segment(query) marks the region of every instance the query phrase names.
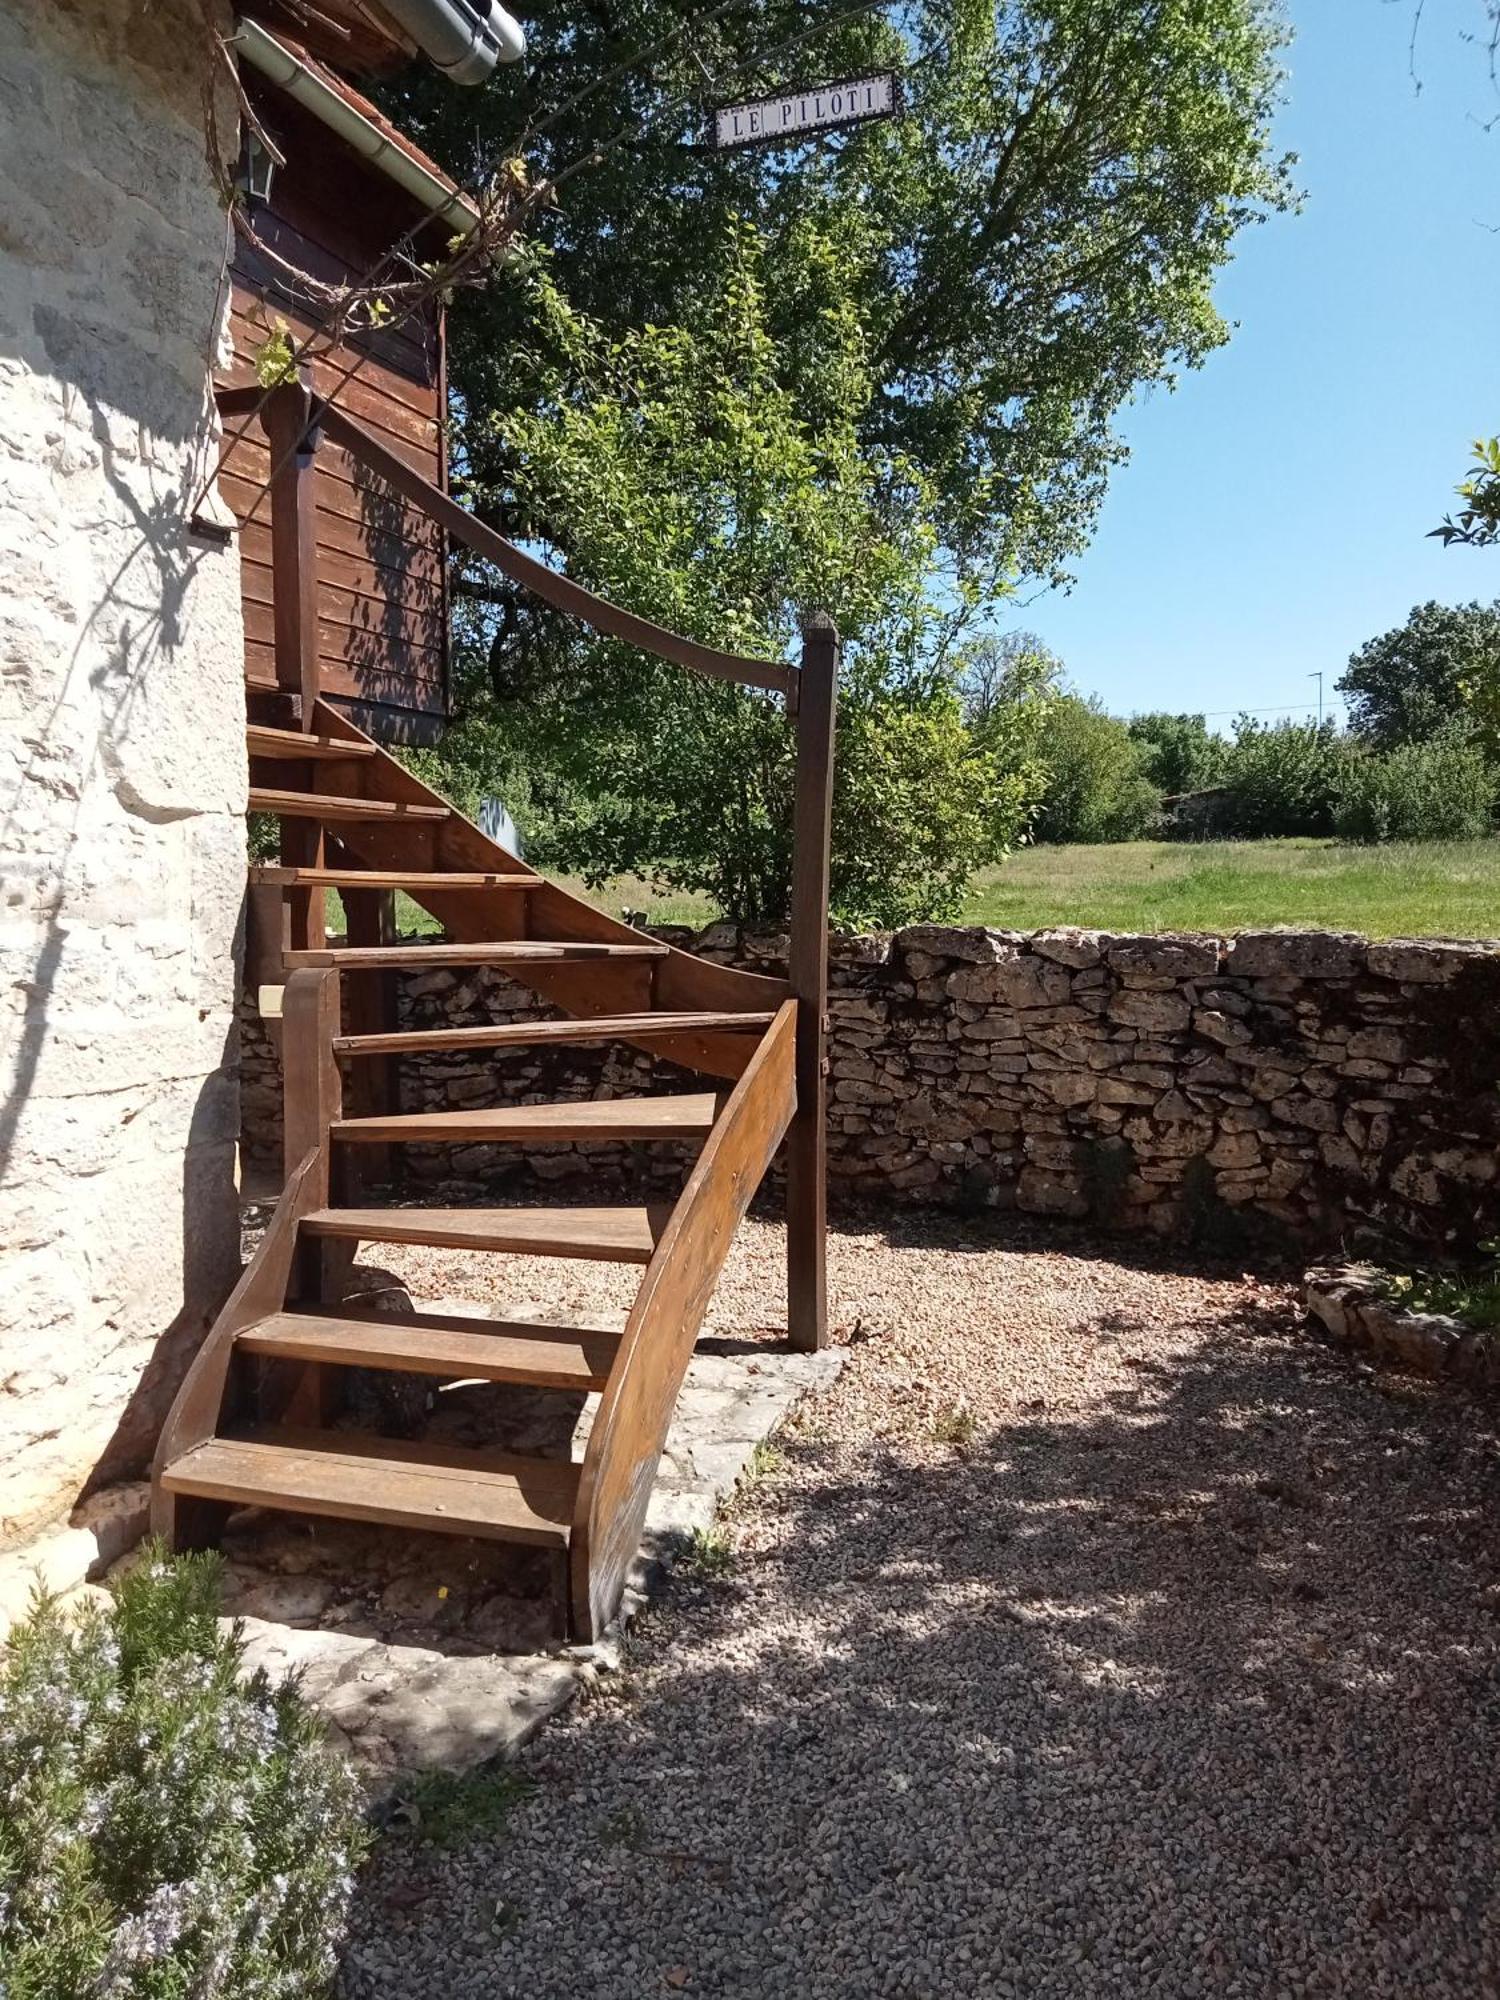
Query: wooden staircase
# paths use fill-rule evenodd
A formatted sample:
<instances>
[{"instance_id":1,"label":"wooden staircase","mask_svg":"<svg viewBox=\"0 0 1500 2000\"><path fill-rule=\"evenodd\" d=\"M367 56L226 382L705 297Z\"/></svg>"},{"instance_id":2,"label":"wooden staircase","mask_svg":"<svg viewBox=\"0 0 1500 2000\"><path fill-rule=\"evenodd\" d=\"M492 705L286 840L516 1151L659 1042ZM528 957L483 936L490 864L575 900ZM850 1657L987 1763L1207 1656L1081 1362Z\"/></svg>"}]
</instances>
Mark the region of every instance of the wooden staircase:
<instances>
[{"instance_id":1,"label":"wooden staircase","mask_svg":"<svg viewBox=\"0 0 1500 2000\"><path fill-rule=\"evenodd\" d=\"M554 1556L560 1633L587 1641L611 1621L638 1546L659 1455L698 1332L735 1229L784 1140L788 1167L789 1338L800 1348L824 1344L823 1066L828 819L837 638L826 620L809 627L802 669L734 659L648 625L534 563L408 469L358 425L288 386L265 397L274 433L302 438L294 476L272 466L273 546L292 552L276 567L278 694L251 693L250 808L280 818L281 860L252 871L259 890L280 896L286 1182L264 1238L187 1374L161 1437L154 1470L154 1523L175 1547L212 1544L235 1508L252 1506L544 1547ZM464 819L317 694L317 596L305 519L318 428L547 601L686 667L781 691L798 722L797 880L787 981L720 968L644 937L547 881ZM678 1198L652 1206L428 1207L369 1202L361 1165L376 1148L560 1141L697 1147ZM342 1390L355 1367L600 1396L582 1462L533 1459L347 1429ZM676 1095L409 1113L397 1105L391 1064L410 1053L623 1043L701 1073L711 1087ZM339 1300L359 1244L414 1243L495 1253L497 1317L381 1316ZM642 1268L623 1332L541 1325L504 1315L506 1254L603 1260ZM460 1028L402 1029L391 1020L390 974L405 966L497 966L567 1018ZM399 887L443 924L442 943L402 944L392 938L392 895ZM323 906L331 889L344 900L348 939L330 943ZM227 409L248 407L248 391L221 397Z\"/></svg>"}]
</instances>

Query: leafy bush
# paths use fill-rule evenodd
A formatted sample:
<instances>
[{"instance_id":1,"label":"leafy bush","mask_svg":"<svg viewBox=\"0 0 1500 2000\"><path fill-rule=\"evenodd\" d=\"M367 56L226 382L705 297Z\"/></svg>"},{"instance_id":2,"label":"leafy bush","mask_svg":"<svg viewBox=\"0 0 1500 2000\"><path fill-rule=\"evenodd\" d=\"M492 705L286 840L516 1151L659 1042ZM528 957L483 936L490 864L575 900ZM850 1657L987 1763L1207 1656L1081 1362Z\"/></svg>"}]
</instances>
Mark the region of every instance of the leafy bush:
<instances>
[{"instance_id":1,"label":"leafy bush","mask_svg":"<svg viewBox=\"0 0 1500 2000\"><path fill-rule=\"evenodd\" d=\"M262 1673L243 1679L242 1648L217 1628L218 1563L209 1555L166 1560L155 1550L120 1586L114 1605L69 1615L43 1594L10 1639L0 1685L0 1991L10 2000L308 2000L326 1991L365 1838L358 1785L288 1683L274 1688Z\"/></svg>"},{"instance_id":2,"label":"leafy bush","mask_svg":"<svg viewBox=\"0 0 1500 2000\"><path fill-rule=\"evenodd\" d=\"M1369 843L1399 840L1473 839L1483 836L1491 826L1495 800L1495 773L1474 743L1451 734L1425 742L1404 745L1387 753L1352 761L1343 775L1334 817L1335 831L1345 839Z\"/></svg>"},{"instance_id":3,"label":"leafy bush","mask_svg":"<svg viewBox=\"0 0 1500 2000\"><path fill-rule=\"evenodd\" d=\"M1480 1245L1484 1261L1471 1271L1452 1266L1391 1273L1386 1280L1386 1291L1392 1303L1409 1312L1448 1315L1480 1330L1500 1328L1500 1243L1492 1241Z\"/></svg>"},{"instance_id":4,"label":"leafy bush","mask_svg":"<svg viewBox=\"0 0 1500 2000\"><path fill-rule=\"evenodd\" d=\"M1046 791L1033 830L1039 842L1092 843L1137 839L1153 831L1160 809L1160 794L1143 770L1143 752L1123 721L1106 713L1098 701L1069 694L1058 697L1050 706L1040 735L1039 754L1048 774Z\"/></svg>"},{"instance_id":5,"label":"leafy bush","mask_svg":"<svg viewBox=\"0 0 1500 2000\"><path fill-rule=\"evenodd\" d=\"M1236 739L1228 755L1223 782L1228 789L1221 822L1213 829L1218 836L1243 838L1329 835L1333 830L1334 813L1354 750L1332 723L1281 721L1267 725L1245 715L1238 720Z\"/></svg>"}]
</instances>

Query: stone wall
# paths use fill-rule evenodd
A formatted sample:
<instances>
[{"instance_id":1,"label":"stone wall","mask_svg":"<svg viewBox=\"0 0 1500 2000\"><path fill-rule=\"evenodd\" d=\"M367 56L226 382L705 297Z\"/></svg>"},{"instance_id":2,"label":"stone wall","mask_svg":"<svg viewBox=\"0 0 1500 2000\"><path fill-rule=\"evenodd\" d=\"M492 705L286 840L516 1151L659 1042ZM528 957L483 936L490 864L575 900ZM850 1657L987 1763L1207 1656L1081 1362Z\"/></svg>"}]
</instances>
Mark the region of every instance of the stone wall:
<instances>
[{"instance_id":1,"label":"stone wall","mask_svg":"<svg viewBox=\"0 0 1500 2000\"><path fill-rule=\"evenodd\" d=\"M1332 933L1261 932L1233 937L1121 936L1071 929L1028 934L923 926L896 934L834 941L831 1006L831 1172L835 1191L876 1199L1001 1207L1185 1234L1231 1229L1237 1217L1329 1241L1363 1224L1430 1242L1469 1241L1500 1228L1496 1148L1500 1125L1500 946L1370 942ZM668 1087L673 1073L630 1051L435 1055L407 1065L401 1090L406 1108L457 1108L505 1097L539 1100ZM409 1155L416 1178L454 1180L469 1192L523 1179L629 1187L652 1171L653 1149L555 1147L527 1152L481 1147ZM492 972L431 970L406 977L399 1002L402 1025L468 1024L541 1012L523 992ZM701 934L661 933L720 961L782 972L784 939L748 937L720 924ZM278 1087L257 1025L247 1079L268 1164L274 1164Z\"/></svg>"},{"instance_id":2,"label":"stone wall","mask_svg":"<svg viewBox=\"0 0 1500 2000\"><path fill-rule=\"evenodd\" d=\"M202 17L194 0L0 0L0 814L4 897L0 909L0 1268L0 1547L66 1511L85 1484L141 1463L177 1376L235 1269L233 1002L236 928L245 879L242 642L236 549L190 531L189 518L215 454L207 372L223 327L225 227L204 158Z\"/></svg>"}]
</instances>

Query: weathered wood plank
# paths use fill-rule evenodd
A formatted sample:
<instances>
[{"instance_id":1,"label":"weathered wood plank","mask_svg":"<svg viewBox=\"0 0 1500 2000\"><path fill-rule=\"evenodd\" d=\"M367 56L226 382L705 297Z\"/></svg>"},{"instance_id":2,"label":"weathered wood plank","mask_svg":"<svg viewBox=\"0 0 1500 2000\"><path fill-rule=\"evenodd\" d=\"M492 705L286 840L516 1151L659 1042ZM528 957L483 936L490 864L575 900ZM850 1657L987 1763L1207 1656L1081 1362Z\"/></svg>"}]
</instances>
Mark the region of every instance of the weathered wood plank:
<instances>
[{"instance_id":1,"label":"weathered wood plank","mask_svg":"<svg viewBox=\"0 0 1500 2000\"><path fill-rule=\"evenodd\" d=\"M668 1210L654 1207L527 1209L471 1208L397 1208L321 1209L308 1214L302 1226L308 1235L360 1241L409 1243L642 1264L648 1264Z\"/></svg>"},{"instance_id":2,"label":"weathered wood plank","mask_svg":"<svg viewBox=\"0 0 1500 2000\"><path fill-rule=\"evenodd\" d=\"M331 1129L333 1139L349 1143L452 1144L523 1142L657 1141L702 1139L712 1130L717 1102L711 1093L646 1098L496 1106L492 1108L382 1115L336 1120Z\"/></svg>"},{"instance_id":3,"label":"weathered wood plank","mask_svg":"<svg viewBox=\"0 0 1500 2000\"><path fill-rule=\"evenodd\" d=\"M447 1379L470 1378L566 1390L602 1390L620 1342L620 1333L594 1328L553 1327L524 1321L490 1320L426 1313L396 1316L325 1309L321 1312L274 1313L239 1336L240 1350L279 1359L310 1359L326 1363L433 1375Z\"/></svg>"},{"instance_id":4,"label":"weathered wood plank","mask_svg":"<svg viewBox=\"0 0 1500 2000\"><path fill-rule=\"evenodd\" d=\"M381 1035L344 1035L335 1040L336 1053L354 1055L467 1049L586 1044L615 1040L640 1041L681 1033L732 1033L750 1035L769 1027L774 1017L769 1013L752 1014L662 1011L578 1020L519 1022L460 1028L398 1031Z\"/></svg>"},{"instance_id":5,"label":"weathered wood plank","mask_svg":"<svg viewBox=\"0 0 1500 2000\"><path fill-rule=\"evenodd\" d=\"M551 1471L499 1472L481 1464L445 1465L400 1458L377 1447L389 1441L360 1438L358 1450L350 1433L325 1433L337 1445L323 1447L317 1433L271 1432L258 1437L208 1439L172 1462L161 1478L168 1492L241 1506L260 1506L332 1518L356 1519L400 1527L558 1547L566 1544L571 1483Z\"/></svg>"}]
</instances>

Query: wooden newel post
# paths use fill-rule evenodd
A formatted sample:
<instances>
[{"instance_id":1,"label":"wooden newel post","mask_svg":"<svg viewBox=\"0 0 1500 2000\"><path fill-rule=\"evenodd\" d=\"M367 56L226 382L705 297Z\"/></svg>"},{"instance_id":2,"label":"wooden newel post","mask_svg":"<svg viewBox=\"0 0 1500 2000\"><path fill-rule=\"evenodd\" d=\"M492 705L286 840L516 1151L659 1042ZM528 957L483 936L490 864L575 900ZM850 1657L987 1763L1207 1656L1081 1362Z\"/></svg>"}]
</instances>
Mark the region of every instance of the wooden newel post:
<instances>
[{"instance_id":1,"label":"wooden newel post","mask_svg":"<svg viewBox=\"0 0 1500 2000\"><path fill-rule=\"evenodd\" d=\"M269 394L263 414L271 464L270 497L273 582L273 634L277 686L297 698L299 727L310 731L319 690L316 512L316 454L319 443L311 394L301 383L286 383Z\"/></svg>"},{"instance_id":2,"label":"wooden newel post","mask_svg":"<svg viewBox=\"0 0 1500 2000\"><path fill-rule=\"evenodd\" d=\"M331 1146L328 1127L342 1116L342 1079L332 1042L341 1031L340 974L335 970L298 969L288 976L283 999L283 1095L285 1173L289 1178L308 1153L316 1151L320 1157L313 1171L314 1205L327 1207L333 1193L330 1177Z\"/></svg>"},{"instance_id":3,"label":"wooden newel post","mask_svg":"<svg viewBox=\"0 0 1500 2000\"><path fill-rule=\"evenodd\" d=\"M262 416L269 447L274 661L278 687L293 703L298 727L311 732L320 689L318 575L316 514L318 437L313 397L301 382L287 382L270 393ZM323 890L296 888L285 895L284 947L307 949L321 945L326 938L325 897ZM323 831L311 822L283 821L280 858L284 864L318 866L325 862Z\"/></svg>"},{"instance_id":4,"label":"wooden newel post","mask_svg":"<svg viewBox=\"0 0 1500 2000\"><path fill-rule=\"evenodd\" d=\"M305 1186L312 1206L336 1205L345 1197L340 1175L335 1172L330 1128L342 1115L343 1083L332 1041L342 1031L341 975L335 970L298 969L288 976L283 1001L283 1080L284 1158L288 1179L309 1153L318 1155ZM293 1281L295 1296L310 1302L339 1298L341 1276L352 1261L356 1245L332 1238L307 1243L298 1248ZM302 1370L307 1384L317 1385L316 1405L323 1400L324 1379L317 1369Z\"/></svg>"},{"instance_id":5,"label":"wooden newel post","mask_svg":"<svg viewBox=\"0 0 1500 2000\"><path fill-rule=\"evenodd\" d=\"M836 625L825 613L813 613L804 625L802 665L798 686L794 850L788 980L798 1005L796 1056L797 1110L787 1136L788 1328L791 1346L806 1351L823 1348L828 1340L826 1285L826 1108L827 952L832 794L839 643Z\"/></svg>"}]
</instances>

